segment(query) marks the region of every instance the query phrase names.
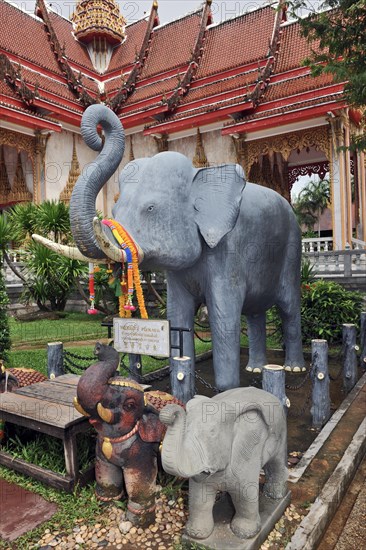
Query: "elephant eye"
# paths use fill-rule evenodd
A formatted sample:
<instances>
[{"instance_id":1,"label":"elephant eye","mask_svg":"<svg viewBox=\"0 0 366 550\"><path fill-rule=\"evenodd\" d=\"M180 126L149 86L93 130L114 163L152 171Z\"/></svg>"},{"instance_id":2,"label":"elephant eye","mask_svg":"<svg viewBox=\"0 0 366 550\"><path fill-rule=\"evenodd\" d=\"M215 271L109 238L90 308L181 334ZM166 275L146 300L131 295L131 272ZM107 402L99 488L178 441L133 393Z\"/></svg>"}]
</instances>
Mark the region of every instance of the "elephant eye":
<instances>
[{"instance_id":1,"label":"elephant eye","mask_svg":"<svg viewBox=\"0 0 366 550\"><path fill-rule=\"evenodd\" d=\"M129 412L130 411L134 410L136 407L135 403L131 401L129 402L124 403L123 408L124 410Z\"/></svg>"},{"instance_id":2,"label":"elephant eye","mask_svg":"<svg viewBox=\"0 0 366 550\"><path fill-rule=\"evenodd\" d=\"M150 212L154 210L154 205L150 205L147 209L148 212Z\"/></svg>"}]
</instances>

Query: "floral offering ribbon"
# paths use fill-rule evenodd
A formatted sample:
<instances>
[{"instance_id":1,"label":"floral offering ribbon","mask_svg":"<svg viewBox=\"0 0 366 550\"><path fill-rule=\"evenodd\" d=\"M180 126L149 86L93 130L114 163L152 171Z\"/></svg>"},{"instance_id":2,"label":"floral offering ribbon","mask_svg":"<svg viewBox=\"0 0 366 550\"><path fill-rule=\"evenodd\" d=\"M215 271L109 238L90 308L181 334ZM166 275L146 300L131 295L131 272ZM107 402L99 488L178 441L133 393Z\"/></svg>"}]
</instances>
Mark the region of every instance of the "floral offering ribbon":
<instances>
[{"instance_id":1,"label":"floral offering ribbon","mask_svg":"<svg viewBox=\"0 0 366 550\"><path fill-rule=\"evenodd\" d=\"M132 311L135 311L136 309L132 302L133 298L134 288L136 291L137 300L141 318L146 319L148 318L143 295L140 278L140 274L138 266L138 253L137 248L133 240L127 232L117 221L109 219L103 219L102 223L110 228L116 240L126 254L127 262L127 282L126 282L123 263L123 255L121 252L122 274L120 285L122 291L119 297L119 313L120 317L131 317Z\"/></svg>"}]
</instances>

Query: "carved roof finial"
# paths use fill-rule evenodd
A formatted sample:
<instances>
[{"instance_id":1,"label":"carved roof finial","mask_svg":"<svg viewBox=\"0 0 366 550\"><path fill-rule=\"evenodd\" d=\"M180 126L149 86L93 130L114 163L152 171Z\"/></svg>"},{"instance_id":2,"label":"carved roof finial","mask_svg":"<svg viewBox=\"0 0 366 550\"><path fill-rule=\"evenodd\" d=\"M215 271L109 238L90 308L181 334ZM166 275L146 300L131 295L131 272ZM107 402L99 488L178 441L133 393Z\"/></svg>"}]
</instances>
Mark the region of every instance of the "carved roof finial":
<instances>
[{"instance_id":1,"label":"carved roof finial","mask_svg":"<svg viewBox=\"0 0 366 550\"><path fill-rule=\"evenodd\" d=\"M133 148L133 139L131 134L130 139L130 149L129 160L130 162L134 160L135 160L135 158Z\"/></svg>"},{"instance_id":2,"label":"carved roof finial","mask_svg":"<svg viewBox=\"0 0 366 550\"><path fill-rule=\"evenodd\" d=\"M11 189L7 171L5 162L4 157L4 153L3 146L1 146L0 151L0 203L4 204L8 203L8 199Z\"/></svg>"},{"instance_id":3,"label":"carved roof finial","mask_svg":"<svg viewBox=\"0 0 366 550\"><path fill-rule=\"evenodd\" d=\"M202 141L202 137L199 128L197 128L196 143L195 156L194 154L193 160L192 162L195 167L198 168L208 167L209 165L203 145Z\"/></svg>"},{"instance_id":4,"label":"carved roof finial","mask_svg":"<svg viewBox=\"0 0 366 550\"><path fill-rule=\"evenodd\" d=\"M13 186L8 198L9 202L28 202L32 201L32 195L27 187L22 166L21 155L19 151L18 155L16 172L14 177Z\"/></svg>"},{"instance_id":5,"label":"carved roof finial","mask_svg":"<svg viewBox=\"0 0 366 550\"><path fill-rule=\"evenodd\" d=\"M80 168L79 162L77 157L76 148L75 134L73 134L73 147L72 160L67 182L65 187L63 191L61 192L60 196L60 200L66 203L70 202L71 195L76 182L81 173Z\"/></svg>"},{"instance_id":6,"label":"carved roof finial","mask_svg":"<svg viewBox=\"0 0 366 550\"><path fill-rule=\"evenodd\" d=\"M78 0L75 10L71 17L76 38L82 42L89 43L95 38L105 38L107 42L113 45L122 43L125 37L125 31L126 21L120 12L118 4L116 0Z\"/></svg>"}]
</instances>

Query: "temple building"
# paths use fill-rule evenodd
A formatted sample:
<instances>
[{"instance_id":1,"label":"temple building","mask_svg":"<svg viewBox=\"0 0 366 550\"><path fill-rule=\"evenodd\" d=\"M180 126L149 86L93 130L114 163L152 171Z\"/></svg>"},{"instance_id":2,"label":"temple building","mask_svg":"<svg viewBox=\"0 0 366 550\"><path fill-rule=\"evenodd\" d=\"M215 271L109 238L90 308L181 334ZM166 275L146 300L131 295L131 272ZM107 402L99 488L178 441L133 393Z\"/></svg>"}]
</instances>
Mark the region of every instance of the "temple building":
<instances>
[{"instance_id":1,"label":"temple building","mask_svg":"<svg viewBox=\"0 0 366 550\"><path fill-rule=\"evenodd\" d=\"M90 104L102 102L109 106L123 122L127 138L125 156L120 168L132 159L152 155L165 150L178 151L190 157L196 166L210 166L227 162L238 162L243 166L248 180L275 189L289 200L292 186L299 176L316 174L330 178L333 238L334 248L343 249L354 237L366 241L366 193L365 154L347 151L352 135L360 132L360 115L348 106L343 94L344 83L334 82L331 75L311 76L310 69L302 64L311 47L301 35L298 22L288 21L285 2L269 4L222 22L214 22L211 10L211 0L207 0L192 13L164 25L159 24L158 3L154 0L149 14L131 24L123 18L116 0L78 0L70 20L59 15L43 0L36 0L34 16L5 0L0 0L0 197L0 211L18 202L57 199L68 201L79 172L97 155L83 143L80 133L81 115ZM108 215L118 194L118 173L105 185L96 206Z\"/></svg>"}]
</instances>

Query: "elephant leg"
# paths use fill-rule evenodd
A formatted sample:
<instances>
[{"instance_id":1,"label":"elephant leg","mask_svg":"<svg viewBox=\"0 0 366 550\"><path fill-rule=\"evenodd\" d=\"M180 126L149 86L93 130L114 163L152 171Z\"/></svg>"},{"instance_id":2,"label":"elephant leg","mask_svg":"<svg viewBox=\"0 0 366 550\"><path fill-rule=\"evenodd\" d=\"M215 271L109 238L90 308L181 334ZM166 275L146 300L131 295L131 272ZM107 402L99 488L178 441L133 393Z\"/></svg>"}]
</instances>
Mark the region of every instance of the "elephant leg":
<instances>
[{"instance_id":1,"label":"elephant leg","mask_svg":"<svg viewBox=\"0 0 366 550\"><path fill-rule=\"evenodd\" d=\"M125 493L122 468L106 461L97 456L95 466L96 488L95 490L98 500L104 501L119 500L125 496Z\"/></svg>"},{"instance_id":2,"label":"elephant leg","mask_svg":"<svg viewBox=\"0 0 366 550\"><path fill-rule=\"evenodd\" d=\"M259 468L256 468L256 472L258 473L258 477L253 477L251 481L243 475L244 482L238 483L234 488L228 489L228 491L232 499L235 509L235 514L231 522L231 529L238 538L245 539L252 538L260 531L261 525L259 511Z\"/></svg>"},{"instance_id":3,"label":"elephant leg","mask_svg":"<svg viewBox=\"0 0 366 550\"><path fill-rule=\"evenodd\" d=\"M266 316L265 312L260 314L247 316L249 345L249 360L245 370L252 372L261 372L263 367L267 364L266 353Z\"/></svg>"},{"instance_id":4,"label":"elephant leg","mask_svg":"<svg viewBox=\"0 0 366 550\"><path fill-rule=\"evenodd\" d=\"M124 475L127 494L128 494L127 517L134 525L145 526L151 525L155 520L155 503L156 487L157 465L156 457L152 461L146 460L140 465L126 467L124 470Z\"/></svg>"},{"instance_id":5,"label":"elephant leg","mask_svg":"<svg viewBox=\"0 0 366 550\"><path fill-rule=\"evenodd\" d=\"M221 391L239 387L240 383L240 332L241 312L242 302L238 296L235 302L221 292L207 299L207 304L209 315L211 329L212 339L213 363L215 375L215 386Z\"/></svg>"},{"instance_id":6,"label":"elephant leg","mask_svg":"<svg viewBox=\"0 0 366 550\"><path fill-rule=\"evenodd\" d=\"M285 369L296 372L300 372L301 370L305 370L305 363L302 350L301 322L300 305L299 300L293 298L293 294L290 290L287 297L275 305L277 305L282 322L285 348Z\"/></svg>"},{"instance_id":7,"label":"elephant leg","mask_svg":"<svg viewBox=\"0 0 366 550\"><path fill-rule=\"evenodd\" d=\"M216 486L208 483L199 483L190 478L189 481L189 519L186 525L185 531L190 537L198 539L204 539L210 536L214 528L213 511L217 490Z\"/></svg>"},{"instance_id":8,"label":"elephant leg","mask_svg":"<svg viewBox=\"0 0 366 550\"><path fill-rule=\"evenodd\" d=\"M264 467L265 477L265 481L263 491L266 496L273 499L281 499L288 493L287 481L288 477L287 460L287 442L285 436L281 444L281 450L275 453L272 458L268 461Z\"/></svg>"},{"instance_id":9,"label":"elephant leg","mask_svg":"<svg viewBox=\"0 0 366 550\"><path fill-rule=\"evenodd\" d=\"M191 329L191 332L183 332L183 355L191 357L194 365L195 352L194 347L194 317L196 306L195 298L184 287L179 278L179 274L168 273L167 278L167 317L171 323L171 327L180 328ZM173 330L171 337L171 344L175 346L179 344L179 333ZM171 351L173 356L179 356L179 350L175 348Z\"/></svg>"}]
</instances>

